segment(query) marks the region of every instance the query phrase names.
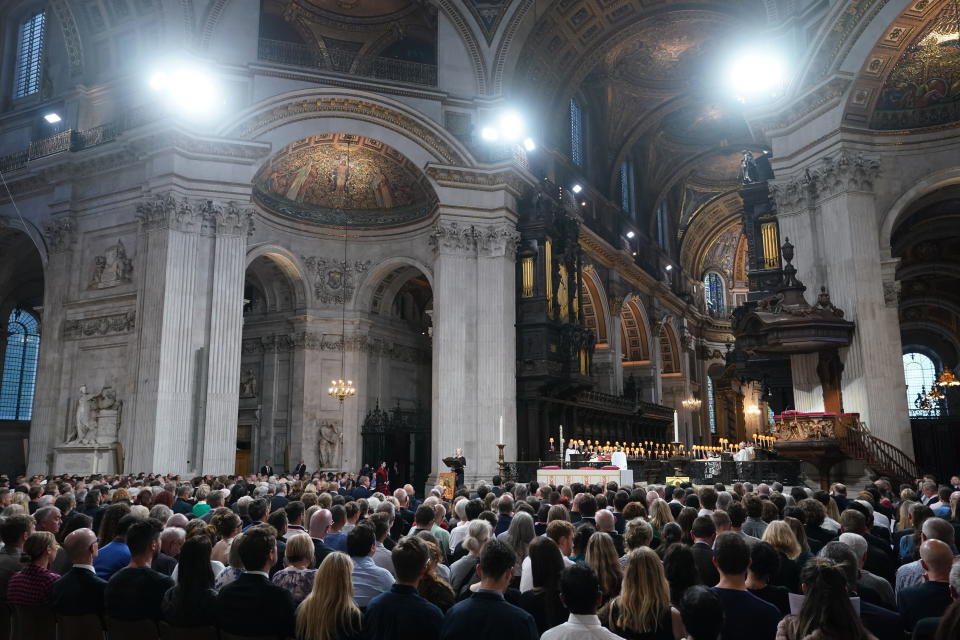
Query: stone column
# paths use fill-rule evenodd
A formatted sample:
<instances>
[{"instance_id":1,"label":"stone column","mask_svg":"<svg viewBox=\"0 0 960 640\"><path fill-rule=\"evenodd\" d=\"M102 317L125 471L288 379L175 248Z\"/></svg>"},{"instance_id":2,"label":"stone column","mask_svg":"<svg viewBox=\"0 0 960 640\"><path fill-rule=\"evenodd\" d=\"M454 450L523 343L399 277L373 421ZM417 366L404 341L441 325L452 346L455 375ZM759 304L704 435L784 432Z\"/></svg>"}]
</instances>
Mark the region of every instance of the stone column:
<instances>
[{"instance_id":1,"label":"stone column","mask_svg":"<svg viewBox=\"0 0 960 640\"><path fill-rule=\"evenodd\" d=\"M911 455L913 450L902 365L899 323L896 306L888 306L884 293L884 257L880 252L879 229L873 189L881 169L879 161L845 149L821 158L805 169L801 176L785 183L779 188L778 202L798 212L790 225L798 232L790 241L797 247L798 274L808 287L807 297L816 296L820 286L826 286L834 304L846 312L846 317L857 324L851 346L839 353L844 365L842 388L845 412L857 412L873 433ZM821 278L811 278L819 272L823 274Z\"/></svg>"},{"instance_id":2,"label":"stone column","mask_svg":"<svg viewBox=\"0 0 960 640\"><path fill-rule=\"evenodd\" d=\"M54 220L45 226L45 236L49 255L44 278L44 305L40 326L40 348L37 366L36 390L34 398L30 428L27 465L27 474L49 474L52 460L53 447L61 443L69 428L75 412L78 389L68 390L66 396L61 395L62 373L64 361L62 356L63 344L61 329L64 319L63 303L67 295L72 269L73 247L76 236L76 222L68 215Z\"/></svg>"},{"instance_id":3,"label":"stone column","mask_svg":"<svg viewBox=\"0 0 960 640\"><path fill-rule=\"evenodd\" d=\"M609 312L608 337L610 365L612 369L610 377L610 388L609 393L619 397L623 392L624 376L622 360L623 348L621 337L621 312L624 301L623 296L608 296Z\"/></svg>"}]
</instances>

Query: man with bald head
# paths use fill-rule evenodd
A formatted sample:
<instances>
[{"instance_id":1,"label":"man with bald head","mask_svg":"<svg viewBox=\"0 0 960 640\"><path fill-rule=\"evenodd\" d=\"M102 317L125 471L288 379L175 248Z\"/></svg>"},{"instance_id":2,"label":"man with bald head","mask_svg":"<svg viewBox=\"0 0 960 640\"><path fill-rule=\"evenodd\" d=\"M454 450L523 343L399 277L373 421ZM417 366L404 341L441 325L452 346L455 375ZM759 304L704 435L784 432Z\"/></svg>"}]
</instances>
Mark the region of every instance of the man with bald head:
<instances>
[{"instance_id":1,"label":"man with bald head","mask_svg":"<svg viewBox=\"0 0 960 640\"><path fill-rule=\"evenodd\" d=\"M926 579L922 584L907 588L898 593L898 604L906 629L911 631L918 620L924 618L941 616L951 602L949 579L954 558L951 548L941 540L929 539L922 543L920 550L920 560Z\"/></svg>"},{"instance_id":2,"label":"man with bald head","mask_svg":"<svg viewBox=\"0 0 960 640\"><path fill-rule=\"evenodd\" d=\"M921 529L921 543L931 539L942 541L954 550L955 532L951 523L941 518L933 517L925 520ZM896 570L895 589L898 595L904 589L918 585L923 582L923 570L920 559L901 566Z\"/></svg>"},{"instance_id":3,"label":"man with bald head","mask_svg":"<svg viewBox=\"0 0 960 640\"><path fill-rule=\"evenodd\" d=\"M612 512L607 509L600 509L595 514L595 519L597 531L605 533L611 537L614 543L618 556L624 556L624 547L623 536L615 530L616 520Z\"/></svg>"},{"instance_id":4,"label":"man with bald head","mask_svg":"<svg viewBox=\"0 0 960 640\"><path fill-rule=\"evenodd\" d=\"M77 616L91 614L103 615L104 609L104 593L107 582L96 575L92 562L98 553L97 537L91 529L81 528L70 533L64 540L63 547L72 565L71 569L53 584L50 599L51 607L57 614L65 616Z\"/></svg>"},{"instance_id":5,"label":"man with bald head","mask_svg":"<svg viewBox=\"0 0 960 640\"><path fill-rule=\"evenodd\" d=\"M311 517L309 524L309 534L314 544L315 558L315 567L319 567L323 559L335 550L325 543L324 539L329 531L332 524L332 515L329 509L318 509Z\"/></svg>"}]
</instances>

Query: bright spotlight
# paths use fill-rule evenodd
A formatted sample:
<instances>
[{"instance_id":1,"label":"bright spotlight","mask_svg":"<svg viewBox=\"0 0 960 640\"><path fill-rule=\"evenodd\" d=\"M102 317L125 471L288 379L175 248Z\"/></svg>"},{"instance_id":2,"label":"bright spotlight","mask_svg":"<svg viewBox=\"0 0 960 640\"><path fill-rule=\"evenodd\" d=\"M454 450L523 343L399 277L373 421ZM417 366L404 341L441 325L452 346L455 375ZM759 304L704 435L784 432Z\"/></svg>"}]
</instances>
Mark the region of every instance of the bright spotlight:
<instances>
[{"instance_id":1,"label":"bright spotlight","mask_svg":"<svg viewBox=\"0 0 960 640\"><path fill-rule=\"evenodd\" d=\"M633 239L635 236L635 232L631 230L626 233L626 237L629 239Z\"/></svg>"},{"instance_id":2,"label":"bright spotlight","mask_svg":"<svg viewBox=\"0 0 960 640\"><path fill-rule=\"evenodd\" d=\"M583 189L583 187L579 184L574 184L571 189L572 190L574 194L579 194Z\"/></svg>"},{"instance_id":3,"label":"bright spotlight","mask_svg":"<svg viewBox=\"0 0 960 640\"><path fill-rule=\"evenodd\" d=\"M730 65L728 73L728 81L736 96L742 101L758 97L771 97L776 95L786 82L786 66L779 56L771 52L758 51L744 54L734 59Z\"/></svg>"},{"instance_id":4,"label":"bright spotlight","mask_svg":"<svg viewBox=\"0 0 960 640\"><path fill-rule=\"evenodd\" d=\"M669 264L665 266L666 271L671 271L673 267L671 267L673 266Z\"/></svg>"},{"instance_id":5,"label":"bright spotlight","mask_svg":"<svg viewBox=\"0 0 960 640\"><path fill-rule=\"evenodd\" d=\"M523 140L523 144L524 148L528 151L533 151L536 149L536 145L533 139L528 137Z\"/></svg>"},{"instance_id":6,"label":"bright spotlight","mask_svg":"<svg viewBox=\"0 0 960 640\"><path fill-rule=\"evenodd\" d=\"M483 140L491 142L499 139L499 132L496 128L487 126L481 129L481 136Z\"/></svg>"},{"instance_id":7,"label":"bright spotlight","mask_svg":"<svg viewBox=\"0 0 960 640\"><path fill-rule=\"evenodd\" d=\"M43 116L46 122L53 124L60 122L62 119L57 113L52 112Z\"/></svg>"},{"instance_id":8,"label":"bright spotlight","mask_svg":"<svg viewBox=\"0 0 960 640\"><path fill-rule=\"evenodd\" d=\"M209 115L215 112L220 101L220 88L214 76L204 69L186 64L174 69L160 70L152 74L147 82L154 92L163 94L170 108L189 116L195 117Z\"/></svg>"},{"instance_id":9,"label":"bright spotlight","mask_svg":"<svg viewBox=\"0 0 960 640\"><path fill-rule=\"evenodd\" d=\"M511 111L505 113L500 116L499 121L500 132L506 140L511 141L519 139L524 134L524 123L522 119L517 113Z\"/></svg>"}]
</instances>

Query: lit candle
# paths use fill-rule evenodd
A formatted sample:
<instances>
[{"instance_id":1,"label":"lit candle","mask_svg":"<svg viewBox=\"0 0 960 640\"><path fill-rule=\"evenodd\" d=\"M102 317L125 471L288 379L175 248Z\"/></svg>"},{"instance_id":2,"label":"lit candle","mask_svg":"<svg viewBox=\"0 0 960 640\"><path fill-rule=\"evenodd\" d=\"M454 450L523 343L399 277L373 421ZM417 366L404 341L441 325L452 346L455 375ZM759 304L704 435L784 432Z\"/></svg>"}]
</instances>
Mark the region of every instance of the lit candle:
<instances>
[{"instance_id":1,"label":"lit candle","mask_svg":"<svg viewBox=\"0 0 960 640\"><path fill-rule=\"evenodd\" d=\"M674 414L674 441L679 441L679 436L678 417L678 413L675 409Z\"/></svg>"},{"instance_id":2,"label":"lit candle","mask_svg":"<svg viewBox=\"0 0 960 640\"><path fill-rule=\"evenodd\" d=\"M502 414L499 418L499 443L502 444L504 443L503 434L503 417Z\"/></svg>"}]
</instances>

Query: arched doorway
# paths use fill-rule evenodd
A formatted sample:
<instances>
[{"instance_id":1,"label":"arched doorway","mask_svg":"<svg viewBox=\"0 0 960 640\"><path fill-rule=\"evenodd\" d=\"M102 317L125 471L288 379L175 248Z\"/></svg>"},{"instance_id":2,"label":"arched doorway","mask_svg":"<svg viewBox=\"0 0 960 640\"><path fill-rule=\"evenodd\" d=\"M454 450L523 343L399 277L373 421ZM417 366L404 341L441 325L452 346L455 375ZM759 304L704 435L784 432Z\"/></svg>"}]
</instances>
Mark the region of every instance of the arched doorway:
<instances>
[{"instance_id":1,"label":"arched doorway","mask_svg":"<svg viewBox=\"0 0 960 640\"><path fill-rule=\"evenodd\" d=\"M0 224L0 467L12 473L25 472L25 443L29 435L33 409L37 371L40 364L41 319L44 291L44 276L41 256L30 237L20 230Z\"/></svg>"},{"instance_id":2,"label":"arched doorway","mask_svg":"<svg viewBox=\"0 0 960 640\"><path fill-rule=\"evenodd\" d=\"M410 483L416 487L423 486L431 470L431 414L433 379L432 362L433 291L429 278L420 268L405 263L394 267L387 267L372 276L370 286L365 288L370 295L361 297L358 302L369 320L366 387L369 406L361 427L361 461L375 468L385 461L388 465L392 483Z\"/></svg>"}]
</instances>

